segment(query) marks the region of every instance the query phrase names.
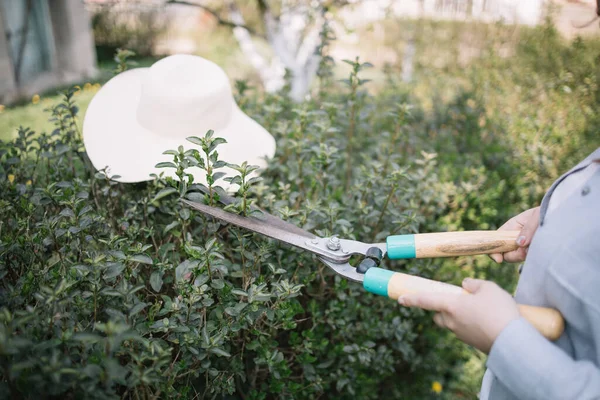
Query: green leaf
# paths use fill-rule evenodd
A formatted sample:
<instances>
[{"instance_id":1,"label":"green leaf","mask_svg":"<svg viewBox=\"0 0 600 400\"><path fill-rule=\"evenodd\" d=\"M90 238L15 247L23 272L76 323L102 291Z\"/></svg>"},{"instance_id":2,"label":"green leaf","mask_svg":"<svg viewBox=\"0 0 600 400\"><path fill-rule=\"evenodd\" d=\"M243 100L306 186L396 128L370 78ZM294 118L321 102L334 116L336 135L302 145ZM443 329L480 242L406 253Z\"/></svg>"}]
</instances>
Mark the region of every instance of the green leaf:
<instances>
[{"instance_id":1,"label":"green leaf","mask_svg":"<svg viewBox=\"0 0 600 400\"><path fill-rule=\"evenodd\" d=\"M190 201L202 203L205 197L205 195L201 193L195 192L188 192L185 197Z\"/></svg>"},{"instance_id":2,"label":"green leaf","mask_svg":"<svg viewBox=\"0 0 600 400\"><path fill-rule=\"evenodd\" d=\"M148 265L153 265L153 261L152 260L149 256L142 254L137 254L131 257L130 256L130 260L136 262Z\"/></svg>"},{"instance_id":3,"label":"green leaf","mask_svg":"<svg viewBox=\"0 0 600 400\"><path fill-rule=\"evenodd\" d=\"M99 292L107 296L118 297L122 296L122 295L119 291L109 288L111 287L107 287L103 289Z\"/></svg>"},{"instance_id":4,"label":"green leaf","mask_svg":"<svg viewBox=\"0 0 600 400\"><path fill-rule=\"evenodd\" d=\"M200 261L194 260L185 260L176 267L175 273L176 277L176 281L179 282L187 279L186 277L192 270L198 266L199 262Z\"/></svg>"},{"instance_id":5,"label":"green leaf","mask_svg":"<svg viewBox=\"0 0 600 400\"><path fill-rule=\"evenodd\" d=\"M161 162L157 164L156 163L155 168L175 168L176 170L177 166L172 162Z\"/></svg>"},{"instance_id":6,"label":"green leaf","mask_svg":"<svg viewBox=\"0 0 600 400\"><path fill-rule=\"evenodd\" d=\"M155 196L151 201L151 202L155 202L171 194L179 192L177 190L177 189L170 187L166 188L165 188L158 192Z\"/></svg>"},{"instance_id":7,"label":"green leaf","mask_svg":"<svg viewBox=\"0 0 600 400\"><path fill-rule=\"evenodd\" d=\"M118 260L125 260L126 258L124 252L119 250L120 251L109 251L109 254L114 258Z\"/></svg>"},{"instance_id":8,"label":"green leaf","mask_svg":"<svg viewBox=\"0 0 600 400\"><path fill-rule=\"evenodd\" d=\"M245 183L249 186L257 183L258 182L262 181L264 179L261 177L252 177Z\"/></svg>"},{"instance_id":9,"label":"green leaf","mask_svg":"<svg viewBox=\"0 0 600 400\"><path fill-rule=\"evenodd\" d=\"M190 217L190 209L188 208L182 208L179 213L182 220L187 221Z\"/></svg>"},{"instance_id":10,"label":"green leaf","mask_svg":"<svg viewBox=\"0 0 600 400\"><path fill-rule=\"evenodd\" d=\"M90 343L90 344L95 343L96 343L102 340L102 336L93 333L83 332L80 332L73 334L72 339L76 341Z\"/></svg>"},{"instance_id":11,"label":"green leaf","mask_svg":"<svg viewBox=\"0 0 600 400\"><path fill-rule=\"evenodd\" d=\"M210 338L208 334L207 328L207 324L204 324L202 330L202 341L205 346L209 346L210 344Z\"/></svg>"},{"instance_id":12,"label":"green leaf","mask_svg":"<svg viewBox=\"0 0 600 400\"><path fill-rule=\"evenodd\" d=\"M84 207L78 212L78 217L80 217L92 210L93 210L93 207L90 205L88 205Z\"/></svg>"},{"instance_id":13,"label":"green leaf","mask_svg":"<svg viewBox=\"0 0 600 400\"><path fill-rule=\"evenodd\" d=\"M216 181L227 175L225 172L217 172L212 174L214 181Z\"/></svg>"},{"instance_id":14,"label":"green leaf","mask_svg":"<svg viewBox=\"0 0 600 400\"><path fill-rule=\"evenodd\" d=\"M140 302L133 306L129 311L129 316L131 317L137 314L142 311L142 310L148 306L148 303Z\"/></svg>"},{"instance_id":15,"label":"green leaf","mask_svg":"<svg viewBox=\"0 0 600 400\"><path fill-rule=\"evenodd\" d=\"M150 278L150 284L152 288L155 292L160 292L161 286L162 288L163 282L162 275L163 275L162 271L156 271L154 272L153 272Z\"/></svg>"},{"instance_id":16,"label":"green leaf","mask_svg":"<svg viewBox=\"0 0 600 400\"><path fill-rule=\"evenodd\" d=\"M210 147L208 148L208 152L210 153L218 146L227 142L225 139L221 138L215 138L212 142Z\"/></svg>"},{"instance_id":17,"label":"green leaf","mask_svg":"<svg viewBox=\"0 0 600 400\"><path fill-rule=\"evenodd\" d=\"M213 248L217 241L217 239L218 238L214 237L207 242L205 246L206 250L211 250Z\"/></svg>"},{"instance_id":18,"label":"green leaf","mask_svg":"<svg viewBox=\"0 0 600 400\"><path fill-rule=\"evenodd\" d=\"M203 139L193 136L189 137L187 137L186 140L192 143L197 145L202 146L203 142Z\"/></svg>"},{"instance_id":19,"label":"green leaf","mask_svg":"<svg viewBox=\"0 0 600 400\"><path fill-rule=\"evenodd\" d=\"M214 279L211 283L211 287L218 290L223 289L225 285L223 280L221 279Z\"/></svg>"},{"instance_id":20,"label":"green leaf","mask_svg":"<svg viewBox=\"0 0 600 400\"><path fill-rule=\"evenodd\" d=\"M186 194L187 190L187 182L184 180L180 182L180 186L179 193L180 191L180 196L184 196Z\"/></svg>"},{"instance_id":21,"label":"green leaf","mask_svg":"<svg viewBox=\"0 0 600 400\"><path fill-rule=\"evenodd\" d=\"M225 313L232 316L239 316L239 315L244 308L249 304L246 303L239 303L232 307L226 307L225 309Z\"/></svg>"},{"instance_id":22,"label":"green leaf","mask_svg":"<svg viewBox=\"0 0 600 400\"><path fill-rule=\"evenodd\" d=\"M122 273L126 267L125 264L121 263L111 263L109 267L107 269L103 277L107 280L114 278Z\"/></svg>"},{"instance_id":23,"label":"green leaf","mask_svg":"<svg viewBox=\"0 0 600 400\"><path fill-rule=\"evenodd\" d=\"M163 232L165 234L167 233L179 225L179 221L177 219L166 226Z\"/></svg>"},{"instance_id":24,"label":"green leaf","mask_svg":"<svg viewBox=\"0 0 600 400\"><path fill-rule=\"evenodd\" d=\"M219 356L226 357L231 357L231 354L228 352L220 348L212 348L208 351Z\"/></svg>"},{"instance_id":25,"label":"green leaf","mask_svg":"<svg viewBox=\"0 0 600 400\"><path fill-rule=\"evenodd\" d=\"M93 268L87 265L76 265L71 268L78 272L76 273L81 276L86 276L92 269Z\"/></svg>"},{"instance_id":26,"label":"green leaf","mask_svg":"<svg viewBox=\"0 0 600 400\"><path fill-rule=\"evenodd\" d=\"M242 181L242 180L241 176L237 175L236 176L224 178L225 181L230 183L233 185L241 185Z\"/></svg>"},{"instance_id":27,"label":"green leaf","mask_svg":"<svg viewBox=\"0 0 600 400\"><path fill-rule=\"evenodd\" d=\"M68 217L75 217L75 213L69 208L64 208L60 213L61 216Z\"/></svg>"}]
</instances>

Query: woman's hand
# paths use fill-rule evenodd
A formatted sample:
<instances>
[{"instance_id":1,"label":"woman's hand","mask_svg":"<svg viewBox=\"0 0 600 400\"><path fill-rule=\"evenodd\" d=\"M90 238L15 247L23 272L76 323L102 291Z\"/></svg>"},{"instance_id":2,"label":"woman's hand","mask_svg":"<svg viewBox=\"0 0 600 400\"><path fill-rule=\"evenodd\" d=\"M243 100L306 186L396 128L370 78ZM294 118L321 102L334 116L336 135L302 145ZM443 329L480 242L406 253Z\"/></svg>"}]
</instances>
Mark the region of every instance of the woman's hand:
<instances>
[{"instance_id":1,"label":"woman's hand","mask_svg":"<svg viewBox=\"0 0 600 400\"><path fill-rule=\"evenodd\" d=\"M523 212L507 221L504 225L503 225L497 230L519 230L521 231L516 241L519 248L513 251L505 253L498 253L490 254L490 257L497 263L502 263L503 261L512 262L520 262L524 261L530 244L539 224L539 216L540 208L536 207Z\"/></svg>"},{"instance_id":2,"label":"woman's hand","mask_svg":"<svg viewBox=\"0 0 600 400\"><path fill-rule=\"evenodd\" d=\"M435 323L439 326L450 330L455 333L460 340L486 353L490 351L493 343L504 328L512 321L521 317L516 303L512 296L494 283L487 281L467 278L463 282L463 288L472 294L426 293L411 294L399 297L398 301L401 305L420 308L437 312L434 317Z\"/></svg>"}]
</instances>

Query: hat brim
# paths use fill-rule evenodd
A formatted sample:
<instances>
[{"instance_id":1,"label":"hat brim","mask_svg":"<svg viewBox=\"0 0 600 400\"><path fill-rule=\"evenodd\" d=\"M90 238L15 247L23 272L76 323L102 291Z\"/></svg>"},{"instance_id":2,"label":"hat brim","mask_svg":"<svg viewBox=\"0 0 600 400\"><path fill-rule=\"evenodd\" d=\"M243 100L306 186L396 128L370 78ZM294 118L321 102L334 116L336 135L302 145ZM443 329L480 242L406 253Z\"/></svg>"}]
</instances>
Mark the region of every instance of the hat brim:
<instances>
[{"instance_id":1,"label":"hat brim","mask_svg":"<svg viewBox=\"0 0 600 400\"><path fill-rule=\"evenodd\" d=\"M141 81L148 68L139 68L124 72L114 77L101 88L89 104L83 123L83 140L88 155L96 170L107 169L109 176L118 175L117 181L129 183L151 180L151 174L170 176L176 178L173 168L156 168L155 165L164 161L173 161L173 156L162 154L167 150L176 150L180 145L187 149L199 147L184 139L156 133L141 126L136 119L141 90ZM230 120L225 126L215 130L214 136L224 138L228 142L218 147L219 159L229 163L240 164L245 161L252 165L258 165L261 169L267 166L267 159L272 158L275 152L275 140L265 129L241 111L234 102ZM195 167L185 171L194 175L194 181L206 184L205 172ZM226 166L222 171L229 177L237 173ZM231 186L221 179L215 183L227 189ZM187 136L203 137L206 132L198 132Z\"/></svg>"}]
</instances>

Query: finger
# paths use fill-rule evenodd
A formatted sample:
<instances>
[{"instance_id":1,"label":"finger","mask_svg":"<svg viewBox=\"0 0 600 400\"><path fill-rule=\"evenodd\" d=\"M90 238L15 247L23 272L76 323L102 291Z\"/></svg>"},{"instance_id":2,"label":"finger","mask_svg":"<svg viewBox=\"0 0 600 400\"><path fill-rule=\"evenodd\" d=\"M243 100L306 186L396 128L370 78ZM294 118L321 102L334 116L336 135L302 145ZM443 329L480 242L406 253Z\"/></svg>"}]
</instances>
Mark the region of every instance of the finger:
<instances>
[{"instance_id":1,"label":"finger","mask_svg":"<svg viewBox=\"0 0 600 400\"><path fill-rule=\"evenodd\" d=\"M405 306L419 308L432 311L446 311L449 304L460 294L446 293L425 292L421 293L415 293L402 296L398 299L399 303Z\"/></svg>"},{"instance_id":2,"label":"finger","mask_svg":"<svg viewBox=\"0 0 600 400\"><path fill-rule=\"evenodd\" d=\"M517 239L517 244L521 247L526 247L530 244L539 224L539 208L534 208L530 216L523 227Z\"/></svg>"},{"instance_id":3,"label":"finger","mask_svg":"<svg viewBox=\"0 0 600 400\"><path fill-rule=\"evenodd\" d=\"M462 287L467 291L471 293L475 293L479 291L481 288L487 281L478 279L466 278L465 278L462 283Z\"/></svg>"},{"instance_id":4,"label":"finger","mask_svg":"<svg viewBox=\"0 0 600 400\"><path fill-rule=\"evenodd\" d=\"M489 254L489 257L494 261L499 264L502 263L504 258L502 253L492 253L494 254Z\"/></svg>"},{"instance_id":5,"label":"finger","mask_svg":"<svg viewBox=\"0 0 600 400\"><path fill-rule=\"evenodd\" d=\"M519 247L518 249L510 252L504 253L504 261L513 263L516 262L521 262L525 260L527 254L528 248L529 247Z\"/></svg>"},{"instance_id":6,"label":"finger","mask_svg":"<svg viewBox=\"0 0 600 400\"><path fill-rule=\"evenodd\" d=\"M514 217L505 222L498 230L518 230L522 229L523 226L525 221L520 218L521 214L519 215Z\"/></svg>"},{"instance_id":7,"label":"finger","mask_svg":"<svg viewBox=\"0 0 600 400\"><path fill-rule=\"evenodd\" d=\"M532 209L529 209L511 218L502 225L498 230L521 230L529 218L532 211Z\"/></svg>"},{"instance_id":8,"label":"finger","mask_svg":"<svg viewBox=\"0 0 600 400\"><path fill-rule=\"evenodd\" d=\"M536 209L530 209L525 211L510 219L501 226L498 230L517 230L522 231L527 223L531 218L531 216ZM519 252L512 254L508 253L497 253L489 254L489 257L493 259L496 263L500 264L504 261L509 262L518 262L524 260L524 253ZM520 233L517 239L519 241L525 242L526 238L525 237L521 238L521 236L526 236Z\"/></svg>"},{"instance_id":9,"label":"finger","mask_svg":"<svg viewBox=\"0 0 600 400\"><path fill-rule=\"evenodd\" d=\"M524 211L505 222L498 230L521 230L536 212L539 219L539 207L528 209L528 210Z\"/></svg>"},{"instance_id":10,"label":"finger","mask_svg":"<svg viewBox=\"0 0 600 400\"><path fill-rule=\"evenodd\" d=\"M446 328L444 317L442 313L436 313L433 318L435 324L440 327L442 328Z\"/></svg>"}]
</instances>

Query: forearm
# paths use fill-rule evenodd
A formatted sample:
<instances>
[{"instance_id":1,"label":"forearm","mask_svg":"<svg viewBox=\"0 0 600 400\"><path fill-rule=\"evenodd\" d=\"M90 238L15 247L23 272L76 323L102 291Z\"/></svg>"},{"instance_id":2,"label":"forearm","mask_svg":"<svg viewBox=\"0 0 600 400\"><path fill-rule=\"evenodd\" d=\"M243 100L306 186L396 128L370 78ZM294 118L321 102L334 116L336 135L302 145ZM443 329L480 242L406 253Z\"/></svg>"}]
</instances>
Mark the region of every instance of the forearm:
<instances>
[{"instance_id":1,"label":"forearm","mask_svg":"<svg viewBox=\"0 0 600 400\"><path fill-rule=\"evenodd\" d=\"M488 367L494 374L516 397L521 398L546 400L559 399L595 399L600 398L600 369L591 361L575 361L563 351L546 339L527 322L521 318L510 323L497 338L491 349L487 363Z\"/></svg>"}]
</instances>

